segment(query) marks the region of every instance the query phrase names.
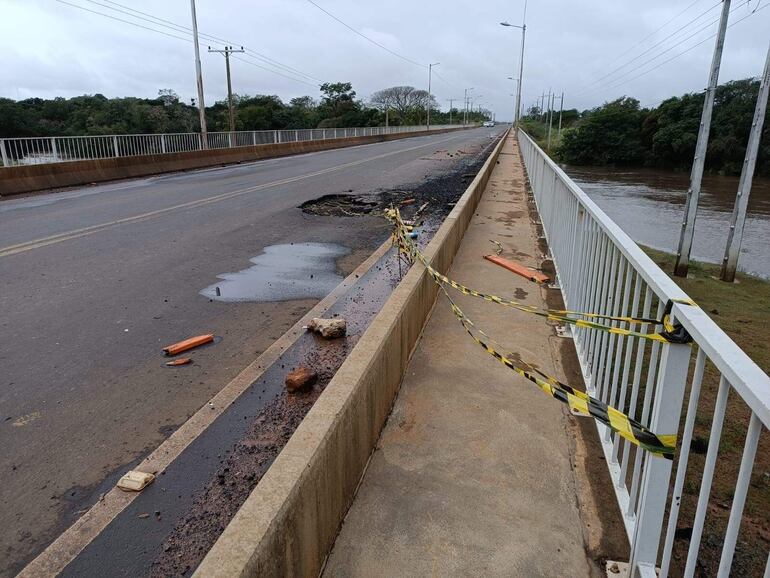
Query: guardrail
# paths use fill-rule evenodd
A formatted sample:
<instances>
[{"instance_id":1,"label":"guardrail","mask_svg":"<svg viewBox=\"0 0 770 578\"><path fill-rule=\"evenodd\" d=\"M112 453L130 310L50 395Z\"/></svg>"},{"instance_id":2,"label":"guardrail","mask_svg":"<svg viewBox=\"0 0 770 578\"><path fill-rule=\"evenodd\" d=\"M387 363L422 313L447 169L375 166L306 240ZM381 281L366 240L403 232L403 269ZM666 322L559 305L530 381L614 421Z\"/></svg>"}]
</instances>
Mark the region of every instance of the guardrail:
<instances>
[{"instance_id":1,"label":"guardrail","mask_svg":"<svg viewBox=\"0 0 770 578\"><path fill-rule=\"evenodd\" d=\"M672 462L639 450L597 422L597 427L631 547L630 576L655 577L658 564L661 578L668 576L685 483L700 487L683 576L693 577L698 560L729 394L737 393L750 416L747 424L739 423L746 440L739 468L736 462L732 504L721 547L718 576L726 576L730 573L760 435L770 424L770 379L698 306L685 304L690 298L520 129L517 138L567 309L620 316L662 317L665 305L673 299L673 316L692 336L692 344L667 344L579 328L572 333L588 393L639 420L657 434L678 433L675 479L671 486ZM700 425L709 424L708 446L702 471L687 467L696 419ZM713 416L698 409L704 374L719 380ZM685 413L682 404L686 390L690 395ZM626 323L612 322L615 327L630 328ZM642 326L641 332L663 329ZM770 560L764 574L770 572Z\"/></svg>"},{"instance_id":2,"label":"guardrail","mask_svg":"<svg viewBox=\"0 0 770 578\"><path fill-rule=\"evenodd\" d=\"M130 135L70 136L11 138L0 138L0 158L3 167L40 164L146 155L153 155L212 149L217 149L272 144L412 132L427 131L426 125L413 126L369 127L219 132L208 132L206 147L200 133L139 134ZM431 129L459 128L461 125L434 125Z\"/></svg>"}]
</instances>

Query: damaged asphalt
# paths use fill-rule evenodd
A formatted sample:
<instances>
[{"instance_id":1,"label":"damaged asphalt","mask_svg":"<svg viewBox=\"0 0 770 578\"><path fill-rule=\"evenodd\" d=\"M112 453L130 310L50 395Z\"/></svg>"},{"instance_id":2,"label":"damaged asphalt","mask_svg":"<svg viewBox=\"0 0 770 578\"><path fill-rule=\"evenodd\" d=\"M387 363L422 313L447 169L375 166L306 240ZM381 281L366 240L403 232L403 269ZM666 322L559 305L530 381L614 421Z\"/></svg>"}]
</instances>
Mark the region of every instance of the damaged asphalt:
<instances>
[{"instance_id":1,"label":"damaged asphalt","mask_svg":"<svg viewBox=\"0 0 770 578\"><path fill-rule=\"evenodd\" d=\"M488 129L450 135L440 135L140 181L119 190L106 184L99 193L8 209L0 213L0 245L5 246L113 220L259 183L276 181L424 144L430 145L303 180L113 228L0 259L4 333L10 337L0 353L4 370L0 432L6 450L0 459L7 483L0 491L0 519L7 531L0 539L0 576L12 575L76 519L122 473L162 441L315 303L316 298L278 302L216 302L198 294L224 273L242 270L269 245L293 243L330 243L349 248L350 254L337 260L338 273L345 276L388 236L389 230L376 213L385 204L412 197L429 202L425 225L431 229L451 208L452 199L441 194L460 195L490 142ZM316 338L307 334L272 379L266 374L207 430L208 440L195 441L179 458L179 477L174 481L176 462L106 529L125 546L123 559L111 562L144 574L195 568L197 558L175 559L185 536L194 535L194 551L204 551L267 468L344 356L338 351L328 363L303 347ZM158 351L165 344L206 331L222 337L222 342L193 353L194 365L171 370L164 368ZM359 195L378 205L365 215L325 215L297 208L310 200L337 194ZM284 399L278 374L299 361L319 364L321 380L303 399ZM92 559L115 569L98 549L99 537L73 564ZM467 153L426 161L447 147ZM370 296L373 312L360 315L368 321L379 308ZM350 331L348 348L364 328ZM207 503L230 503L215 513ZM41 351L47 362L33 363Z\"/></svg>"}]
</instances>

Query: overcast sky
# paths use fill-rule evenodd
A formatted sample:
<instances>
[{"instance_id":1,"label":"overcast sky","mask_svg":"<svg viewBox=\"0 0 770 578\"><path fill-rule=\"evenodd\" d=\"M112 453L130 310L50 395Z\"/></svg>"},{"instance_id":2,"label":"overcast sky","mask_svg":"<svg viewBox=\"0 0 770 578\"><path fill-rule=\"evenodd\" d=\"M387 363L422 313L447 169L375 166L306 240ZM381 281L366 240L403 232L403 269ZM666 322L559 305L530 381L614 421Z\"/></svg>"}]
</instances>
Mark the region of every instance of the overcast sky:
<instances>
[{"instance_id":1,"label":"overcast sky","mask_svg":"<svg viewBox=\"0 0 770 578\"><path fill-rule=\"evenodd\" d=\"M523 108L530 106L544 91L565 92L565 107L588 108L622 95L633 96L650 106L668 96L704 88L715 39L709 39L681 56L662 64L715 32L720 9L719 0L583 0L529 0L523 88ZM108 96L155 96L159 88L172 88L187 102L196 95L194 53L189 33L170 30L110 9L122 5L189 28L191 19L189 0L69 0L65 1L178 36L173 38L75 8L55 0L0 0L0 96L17 99L101 93ZM315 0L320 6L389 49L419 63L440 62L433 79L433 92L446 110L449 98L462 99L464 88L473 87L483 106L495 111L498 119L511 119L515 84L506 77L517 77L521 30L499 26L501 19L521 24L524 2L511 0L439 1L393 0ZM355 34L306 0L197 0L199 32L223 38L323 81L350 81L362 99L382 87L406 84L427 89L428 69L405 61ZM734 0L719 82L761 75L770 37L770 0ZM232 64L234 92L242 94L276 94L285 100L307 94L318 97L317 80L278 69L290 79L235 59ZM201 44L206 104L226 96L224 57L206 52L208 44L221 48L222 44L203 38ZM252 56L245 59L259 65Z\"/></svg>"}]
</instances>

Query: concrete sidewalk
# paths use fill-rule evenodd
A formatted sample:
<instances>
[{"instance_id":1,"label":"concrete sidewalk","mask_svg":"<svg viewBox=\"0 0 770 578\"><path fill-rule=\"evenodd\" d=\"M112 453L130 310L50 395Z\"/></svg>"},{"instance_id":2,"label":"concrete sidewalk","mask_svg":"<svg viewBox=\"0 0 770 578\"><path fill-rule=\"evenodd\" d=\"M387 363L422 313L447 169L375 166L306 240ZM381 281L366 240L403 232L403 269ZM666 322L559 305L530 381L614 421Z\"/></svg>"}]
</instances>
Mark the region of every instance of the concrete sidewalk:
<instances>
[{"instance_id":1,"label":"concrete sidewalk","mask_svg":"<svg viewBox=\"0 0 770 578\"><path fill-rule=\"evenodd\" d=\"M599 575L590 544L600 525L578 495L590 495L575 469L581 434L564 406L500 364L473 342L453 315L444 294L440 295L411 361L392 412L324 570L325 576L578 576ZM515 140L509 136L448 276L488 293L509 296L527 304L545 306L545 290L481 258L494 251L493 239L503 244L503 255L537 268L542 260L534 227L529 216L523 170ZM453 293L453 298L474 323L513 352L551 374L565 379L562 361L564 342L544 319Z\"/></svg>"}]
</instances>

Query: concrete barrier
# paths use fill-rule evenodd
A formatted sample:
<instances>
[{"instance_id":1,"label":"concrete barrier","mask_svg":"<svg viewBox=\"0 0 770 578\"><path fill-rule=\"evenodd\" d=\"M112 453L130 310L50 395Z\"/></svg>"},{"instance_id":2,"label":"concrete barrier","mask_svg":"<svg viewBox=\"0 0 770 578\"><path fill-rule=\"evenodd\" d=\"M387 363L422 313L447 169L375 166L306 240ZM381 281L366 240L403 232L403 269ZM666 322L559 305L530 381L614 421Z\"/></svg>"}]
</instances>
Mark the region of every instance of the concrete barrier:
<instances>
[{"instance_id":1,"label":"concrete barrier","mask_svg":"<svg viewBox=\"0 0 770 578\"><path fill-rule=\"evenodd\" d=\"M390 411L412 352L437 296L438 289L421 264L416 264L408 272L269 469L194 574L198 577L275 576L317 576L330 550ZM503 137L424 252L434 267L445 272L451 264L497 159L503 142Z\"/></svg>"},{"instance_id":2,"label":"concrete barrier","mask_svg":"<svg viewBox=\"0 0 770 578\"><path fill-rule=\"evenodd\" d=\"M257 145L222 149L214 149L154 155L145 155L33 165L15 166L0 169L0 197L24 193L121 179L142 177L165 173L210 167L347 147L460 130L466 127L420 132L408 132L344 138Z\"/></svg>"}]
</instances>

